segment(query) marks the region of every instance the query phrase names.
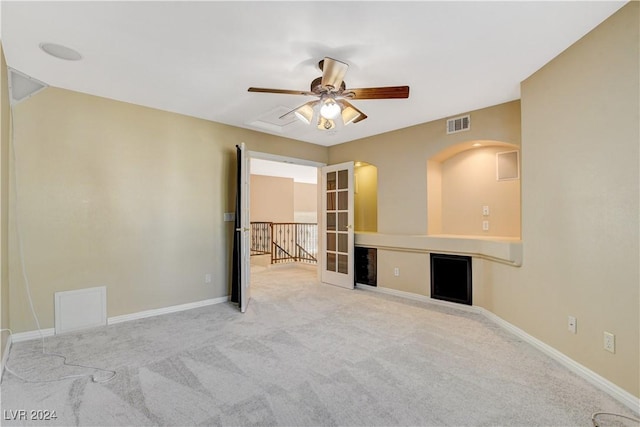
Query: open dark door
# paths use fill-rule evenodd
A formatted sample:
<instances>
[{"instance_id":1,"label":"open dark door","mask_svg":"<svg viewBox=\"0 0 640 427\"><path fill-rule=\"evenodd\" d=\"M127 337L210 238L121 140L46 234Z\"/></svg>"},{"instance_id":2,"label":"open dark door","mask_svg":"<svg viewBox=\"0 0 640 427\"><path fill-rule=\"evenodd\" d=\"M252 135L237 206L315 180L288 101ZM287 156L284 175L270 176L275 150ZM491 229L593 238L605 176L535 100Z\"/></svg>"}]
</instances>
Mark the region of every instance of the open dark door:
<instances>
[{"instance_id":1,"label":"open dark door","mask_svg":"<svg viewBox=\"0 0 640 427\"><path fill-rule=\"evenodd\" d=\"M249 163L246 155L244 143L237 146L237 168L236 195L235 226L233 250L233 265L232 280L231 301L239 304L240 311L244 313L248 305L250 297L250 253L249 200Z\"/></svg>"}]
</instances>

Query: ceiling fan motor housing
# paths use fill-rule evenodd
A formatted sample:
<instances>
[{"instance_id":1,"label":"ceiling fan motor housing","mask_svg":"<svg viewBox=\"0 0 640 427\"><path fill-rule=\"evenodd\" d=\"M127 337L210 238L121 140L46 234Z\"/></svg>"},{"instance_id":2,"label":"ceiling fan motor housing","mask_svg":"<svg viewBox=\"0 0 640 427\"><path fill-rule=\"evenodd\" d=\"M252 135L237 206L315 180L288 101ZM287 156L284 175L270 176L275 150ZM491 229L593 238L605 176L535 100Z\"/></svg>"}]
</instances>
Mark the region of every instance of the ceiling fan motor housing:
<instances>
[{"instance_id":1,"label":"ceiling fan motor housing","mask_svg":"<svg viewBox=\"0 0 640 427\"><path fill-rule=\"evenodd\" d=\"M322 75L312 81L310 85L310 90L315 93L320 94L324 92L341 92L346 89L346 85L344 81L343 81L338 89L328 86L322 87Z\"/></svg>"}]
</instances>

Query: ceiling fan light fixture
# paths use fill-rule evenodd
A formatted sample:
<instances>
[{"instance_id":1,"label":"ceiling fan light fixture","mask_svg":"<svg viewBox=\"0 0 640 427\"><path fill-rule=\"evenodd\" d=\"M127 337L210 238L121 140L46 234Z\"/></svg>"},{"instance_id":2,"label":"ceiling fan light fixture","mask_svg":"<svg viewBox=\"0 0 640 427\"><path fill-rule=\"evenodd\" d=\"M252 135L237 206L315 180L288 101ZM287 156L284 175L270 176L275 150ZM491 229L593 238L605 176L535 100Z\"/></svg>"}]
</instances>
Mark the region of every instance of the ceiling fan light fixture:
<instances>
[{"instance_id":1,"label":"ceiling fan light fixture","mask_svg":"<svg viewBox=\"0 0 640 427\"><path fill-rule=\"evenodd\" d=\"M335 102L334 98L328 98L323 101L320 111L320 115L324 118L328 120L332 120L338 117L341 113L341 108L339 104Z\"/></svg>"},{"instance_id":2,"label":"ceiling fan light fixture","mask_svg":"<svg viewBox=\"0 0 640 427\"><path fill-rule=\"evenodd\" d=\"M314 113L313 107L309 104L305 104L301 106L301 107L294 111L295 116L300 120L305 123L307 124L311 124L311 123Z\"/></svg>"},{"instance_id":3,"label":"ceiling fan light fixture","mask_svg":"<svg viewBox=\"0 0 640 427\"><path fill-rule=\"evenodd\" d=\"M341 114L343 123L345 126L352 123L357 123L367 118L367 116L346 100L340 100L339 103L342 108Z\"/></svg>"},{"instance_id":4,"label":"ceiling fan light fixture","mask_svg":"<svg viewBox=\"0 0 640 427\"><path fill-rule=\"evenodd\" d=\"M325 118L321 116L320 115L318 122L317 128L320 130L331 130L336 128L336 124L333 120Z\"/></svg>"},{"instance_id":5,"label":"ceiling fan light fixture","mask_svg":"<svg viewBox=\"0 0 640 427\"><path fill-rule=\"evenodd\" d=\"M345 126L351 123L352 123L361 116L362 116L362 114L354 108L350 106L348 106L343 109L341 114L342 116L343 122Z\"/></svg>"}]
</instances>

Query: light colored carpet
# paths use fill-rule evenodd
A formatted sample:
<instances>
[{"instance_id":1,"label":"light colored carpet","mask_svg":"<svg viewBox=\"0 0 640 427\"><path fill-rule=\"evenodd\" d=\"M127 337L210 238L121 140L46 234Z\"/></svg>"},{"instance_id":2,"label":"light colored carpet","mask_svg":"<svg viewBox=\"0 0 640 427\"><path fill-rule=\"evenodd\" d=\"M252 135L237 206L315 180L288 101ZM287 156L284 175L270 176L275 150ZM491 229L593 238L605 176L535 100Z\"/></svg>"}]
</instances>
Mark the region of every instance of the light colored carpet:
<instances>
[{"instance_id":1,"label":"light colored carpet","mask_svg":"<svg viewBox=\"0 0 640 427\"><path fill-rule=\"evenodd\" d=\"M95 425L356 426L494 426L590 426L592 412L607 411L633 415L622 405L535 349L479 315L359 290L352 291L316 283L314 271L306 269L260 269L253 273L253 296L247 313L241 315L232 304L220 304L46 339L48 350L69 355L69 361L117 370L117 377L105 384L92 383L88 377L49 383L26 384L6 372L1 389L3 415L16 410L56 410L57 420L47 422L2 420L2 425ZM73 373L93 373L85 369L61 367L59 358L41 357L38 340L14 344L7 365L26 377L46 380Z\"/></svg>"}]
</instances>

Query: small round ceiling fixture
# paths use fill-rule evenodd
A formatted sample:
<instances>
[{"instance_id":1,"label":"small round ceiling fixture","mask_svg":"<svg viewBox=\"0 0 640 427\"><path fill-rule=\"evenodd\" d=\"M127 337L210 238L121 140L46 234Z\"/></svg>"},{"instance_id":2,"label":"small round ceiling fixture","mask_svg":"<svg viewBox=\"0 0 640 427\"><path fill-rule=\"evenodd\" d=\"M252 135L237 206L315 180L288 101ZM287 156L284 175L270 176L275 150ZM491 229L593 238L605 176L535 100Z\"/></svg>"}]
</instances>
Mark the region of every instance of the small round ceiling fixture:
<instances>
[{"instance_id":1,"label":"small round ceiling fixture","mask_svg":"<svg viewBox=\"0 0 640 427\"><path fill-rule=\"evenodd\" d=\"M82 55L78 52L68 47L61 45L53 43L40 43L39 47L45 52L50 55L60 59L74 61L82 59Z\"/></svg>"}]
</instances>

